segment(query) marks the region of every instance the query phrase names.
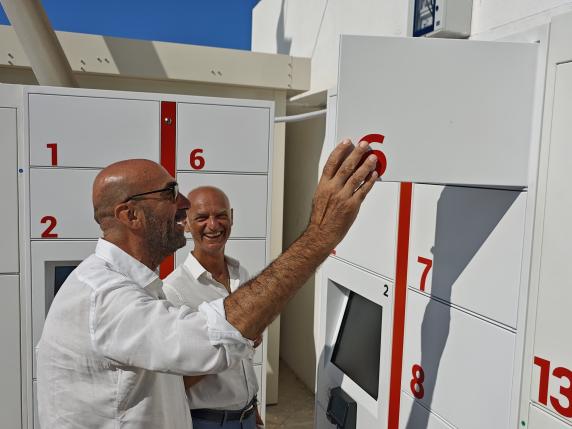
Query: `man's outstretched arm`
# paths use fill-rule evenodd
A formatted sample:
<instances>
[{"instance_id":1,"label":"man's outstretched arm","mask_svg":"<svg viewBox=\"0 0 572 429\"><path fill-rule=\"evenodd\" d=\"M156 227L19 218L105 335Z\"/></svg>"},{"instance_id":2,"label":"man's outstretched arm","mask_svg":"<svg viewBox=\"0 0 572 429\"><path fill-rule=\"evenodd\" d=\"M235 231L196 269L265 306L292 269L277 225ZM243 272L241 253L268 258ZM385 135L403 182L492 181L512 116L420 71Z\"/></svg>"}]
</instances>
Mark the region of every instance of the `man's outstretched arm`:
<instances>
[{"instance_id":1,"label":"man's outstretched arm","mask_svg":"<svg viewBox=\"0 0 572 429\"><path fill-rule=\"evenodd\" d=\"M356 217L362 202L377 178L375 155L370 155L364 163L360 165L361 159L369 149L367 142L362 142L355 148L348 139L337 146L329 157L314 195L311 217L307 228L295 242L263 271L225 299L224 304L227 320L240 331L245 338L253 339L259 336L263 331L282 310L294 294L300 289L310 276L325 259L346 234Z\"/></svg>"}]
</instances>

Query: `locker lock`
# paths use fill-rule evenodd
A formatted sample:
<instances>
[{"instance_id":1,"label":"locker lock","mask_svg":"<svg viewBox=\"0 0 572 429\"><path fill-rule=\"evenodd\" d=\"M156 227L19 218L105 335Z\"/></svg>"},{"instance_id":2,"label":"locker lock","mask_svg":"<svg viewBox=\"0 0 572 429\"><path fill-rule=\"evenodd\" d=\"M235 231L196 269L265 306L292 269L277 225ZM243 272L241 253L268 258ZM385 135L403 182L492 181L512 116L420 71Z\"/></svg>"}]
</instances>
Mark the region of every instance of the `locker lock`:
<instances>
[{"instance_id":1,"label":"locker lock","mask_svg":"<svg viewBox=\"0 0 572 429\"><path fill-rule=\"evenodd\" d=\"M172 118L168 117L165 117L164 119L164 123L167 125L171 125L172 123Z\"/></svg>"}]
</instances>

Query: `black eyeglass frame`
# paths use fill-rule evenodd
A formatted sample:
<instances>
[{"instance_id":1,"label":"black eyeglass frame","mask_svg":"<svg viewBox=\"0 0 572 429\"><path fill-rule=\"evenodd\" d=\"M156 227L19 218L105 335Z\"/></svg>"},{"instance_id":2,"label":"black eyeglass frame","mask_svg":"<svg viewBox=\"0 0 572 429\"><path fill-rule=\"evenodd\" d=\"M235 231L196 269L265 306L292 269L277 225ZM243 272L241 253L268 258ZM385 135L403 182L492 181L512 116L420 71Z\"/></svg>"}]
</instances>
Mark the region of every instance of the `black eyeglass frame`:
<instances>
[{"instance_id":1,"label":"black eyeglass frame","mask_svg":"<svg viewBox=\"0 0 572 429\"><path fill-rule=\"evenodd\" d=\"M171 193L170 197L172 201L176 200L179 194L179 187L178 183L174 182L175 183L171 183L164 188L156 190L146 192L132 195L123 201L123 203L133 200L146 195L168 191L172 192Z\"/></svg>"}]
</instances>

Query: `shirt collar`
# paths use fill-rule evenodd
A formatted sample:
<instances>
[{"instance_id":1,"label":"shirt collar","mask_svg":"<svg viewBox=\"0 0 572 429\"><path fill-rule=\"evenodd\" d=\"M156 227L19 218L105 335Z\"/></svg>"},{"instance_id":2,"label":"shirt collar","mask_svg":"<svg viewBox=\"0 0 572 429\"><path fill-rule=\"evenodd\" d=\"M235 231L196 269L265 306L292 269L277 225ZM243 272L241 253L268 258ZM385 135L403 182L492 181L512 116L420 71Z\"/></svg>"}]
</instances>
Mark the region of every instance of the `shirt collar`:
<instances>
[{"instance_id":1,"label":"shirt collar","mask_svg":"<svg viewBox=\"0 0 572 429\"><path fill-rule=\"evenodd\" d=\"M142 287L154 289L156 284L161 282L156 273L124 251L116 245L100 237L96 247L95 254L115 267L117 271L129 278Z\"/></svg>"},{"instance_id":2,"label":"shirt collar","mask_svg":"<svg viewBox=\"0 0 572 429\"><path fill-rule=\"evenodd\" d=\"M208 272L207 271L194 256L190 251L184 263L186 267L189 271L194 279L197 280L203 275ZM225 255L225 260L227 264L231 267L235 269L239 269L239 261L229 256ZM231 275L232 278L232 272Z\"/></svg>"}]
</instances>

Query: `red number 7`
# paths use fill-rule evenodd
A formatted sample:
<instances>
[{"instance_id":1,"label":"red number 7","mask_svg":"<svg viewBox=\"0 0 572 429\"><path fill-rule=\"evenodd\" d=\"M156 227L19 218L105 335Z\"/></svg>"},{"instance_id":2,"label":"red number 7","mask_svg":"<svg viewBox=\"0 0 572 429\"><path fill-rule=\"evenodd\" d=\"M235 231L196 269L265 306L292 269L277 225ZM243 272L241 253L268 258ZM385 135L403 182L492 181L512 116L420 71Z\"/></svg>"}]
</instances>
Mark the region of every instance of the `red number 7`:
<instances>
[{"instance_id":1,"label":"red number 7","mask_svg":"<svg viewBox=\"0 0 572 429\"><path fill-rule=\"evenodd\" d=\"M419 256L418 258L418 262L422 264L426 265L422 274L420 282L420 289L421 291L425 291L426 283L426 281L428 274L432 267L432 260L430 259Z\"/></svg>"}]
</instances>

